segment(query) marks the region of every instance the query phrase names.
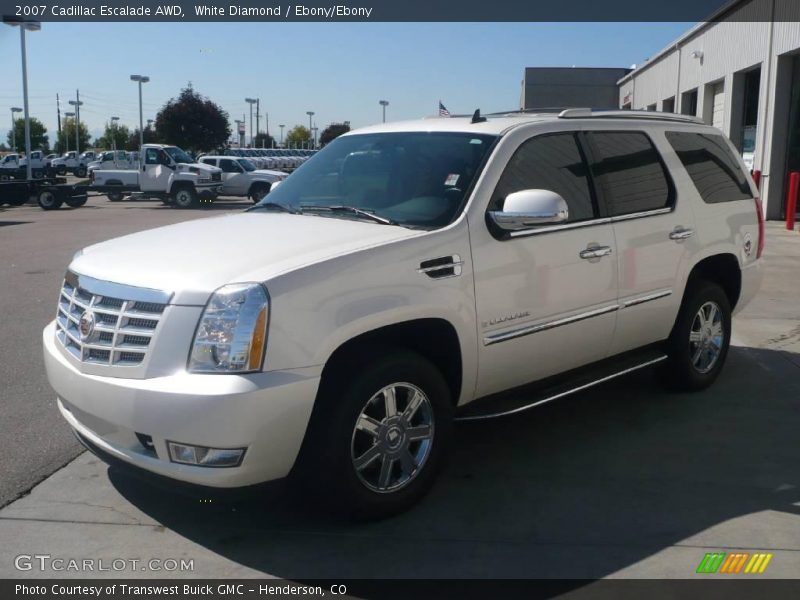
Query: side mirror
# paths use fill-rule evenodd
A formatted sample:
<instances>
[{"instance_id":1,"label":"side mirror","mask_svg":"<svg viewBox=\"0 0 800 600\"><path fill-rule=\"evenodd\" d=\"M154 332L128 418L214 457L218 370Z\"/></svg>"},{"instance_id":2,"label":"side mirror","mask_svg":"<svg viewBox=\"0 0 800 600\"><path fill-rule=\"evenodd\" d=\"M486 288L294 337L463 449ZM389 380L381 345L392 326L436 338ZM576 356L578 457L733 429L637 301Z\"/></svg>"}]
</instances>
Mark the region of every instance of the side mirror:
<instances>
[{"instance_id":1,"label":"side mirror","mask_svg":"<svg viewBox=\"0 0 800 600\"><path fill-rule=\"evenodd\" d=\"M502 211L490 211L488 215L491 221L499 228L504 231L518 231L534 228L538 226L565 223L568 219L568 208L564 199L558 194L549 190L531 189L512 193L505 200Z\"/></svg>"}]
</instances>

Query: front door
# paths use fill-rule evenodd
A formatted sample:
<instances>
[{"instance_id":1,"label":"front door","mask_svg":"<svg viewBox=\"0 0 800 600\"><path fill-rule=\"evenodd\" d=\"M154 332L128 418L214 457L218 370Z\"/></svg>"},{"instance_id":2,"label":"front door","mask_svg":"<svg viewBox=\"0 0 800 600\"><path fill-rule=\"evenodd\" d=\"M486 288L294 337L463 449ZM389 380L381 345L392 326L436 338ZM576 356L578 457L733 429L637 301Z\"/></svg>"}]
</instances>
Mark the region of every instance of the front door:
<instances>
[{"instance_id":1,"label":"front door","mask_svg":"<svg viewBox=\"0 0 800 600\"><path fill-rule=\"evenodd\" d=\"M242 195L246 193L245 184L246 186L246 179L242 169L236 161L232 159L225 158L220 160L219 166L222 171L223 190L223 194Z\"/></svg>"},{"instance_id":2,"label":"front door","mask_svg":"<svg viewBox=\"0 0 800 600\"><path fill-rule=\"evenodd\" d=\"M604 358L608 353L615 328L617 304L617 276L616 245L612 226L595 196L578 131L538 135L522 142L510 159L488 203L487 210L500 210L507 195L519 190L544 189L559 193L567 203L569 214L566 223L535 227L506 236L491 233L482 215L472 218L470 226L473 249L472 257L475 279L479 356L477 395L482 396L558 373Z\"/></svg>"},{"instance_id":3,"label":"front door","mask_svg":"<svg viewBox=\"0 0 800 600\"><path fill-rule=\"evenodd\" d=\"M144 163L139 174L139 183L141 191L146 192L163 192L167 190L169 179L174 171L163 163L169 160L166 154L163 150L156 148L147 148L145 151Z\"/></svg>"}]
</instances>

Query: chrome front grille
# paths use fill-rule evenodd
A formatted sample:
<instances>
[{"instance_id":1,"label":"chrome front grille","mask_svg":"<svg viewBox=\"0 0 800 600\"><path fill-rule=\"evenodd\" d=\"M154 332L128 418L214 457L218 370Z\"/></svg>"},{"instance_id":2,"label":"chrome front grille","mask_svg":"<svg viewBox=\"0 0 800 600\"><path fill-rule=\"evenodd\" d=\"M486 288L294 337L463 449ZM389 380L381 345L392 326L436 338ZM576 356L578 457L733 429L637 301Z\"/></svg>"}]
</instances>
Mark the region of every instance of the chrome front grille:
<instances>
[{"instance_id":1,"label":"chrome front grille","mask_svg":"<svg viewBox=\"0 0 800 600\"><path fill-rule=\"evenodd\" d=\"M167 305L168 296L162 292L107 283L76 275L68 272L60 293L56 321L56 336L60 343L76 358L82 362L102 365L135 366L141 364L145 359L161 317ZM151 300L154 295L165 302L155 302Z\"/></svg>"}]
</instances>

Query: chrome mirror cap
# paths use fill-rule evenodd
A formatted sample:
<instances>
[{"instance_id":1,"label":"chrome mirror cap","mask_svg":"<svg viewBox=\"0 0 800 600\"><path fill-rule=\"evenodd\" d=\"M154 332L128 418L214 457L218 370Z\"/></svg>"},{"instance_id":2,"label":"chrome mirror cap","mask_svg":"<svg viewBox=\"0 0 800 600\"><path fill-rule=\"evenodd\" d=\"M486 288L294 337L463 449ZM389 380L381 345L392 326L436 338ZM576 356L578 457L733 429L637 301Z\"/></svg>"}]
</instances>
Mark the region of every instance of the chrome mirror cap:
<instances>
[{"instance_id":1,"label":"chrome mirror cap","mask_svg":"<svg viewBox=\"0 0 800 600\"><path fill-rule=\"evenodd\" d=\"M505 200L502 211L489 211L488 216L495 225L505 231L516 231L528 229L543 225L547 225L563 223L568 220L568 208L564 199L558 194L549 190L531 189L512 193Z\"/></svg>"}]
</instances>

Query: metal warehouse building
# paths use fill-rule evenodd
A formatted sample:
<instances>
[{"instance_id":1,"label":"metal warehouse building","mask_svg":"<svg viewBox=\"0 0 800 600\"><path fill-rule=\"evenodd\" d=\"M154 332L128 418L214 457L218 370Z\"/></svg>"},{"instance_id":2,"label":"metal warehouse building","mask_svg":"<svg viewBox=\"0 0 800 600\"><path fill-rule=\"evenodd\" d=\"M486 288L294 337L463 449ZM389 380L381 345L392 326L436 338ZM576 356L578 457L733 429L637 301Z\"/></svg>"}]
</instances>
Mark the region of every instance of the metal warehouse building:
<instances>
[{"instance_id":1,"label":"metal warehouse building","mask_svg":"<svg viewBox=\"0 0 800 600\"><path fill-rule=\"evenodd\" d=\"M724 131L743 155L748 165L762 173L762 193L767 219L784 218L785 192L789 171L800 170L800 2L793 0L739 0L728 4L707 22L699 24L646 62L619 80L619 101L622 108L673 112L697 116Z\"/></svg>"}]
</instances>

